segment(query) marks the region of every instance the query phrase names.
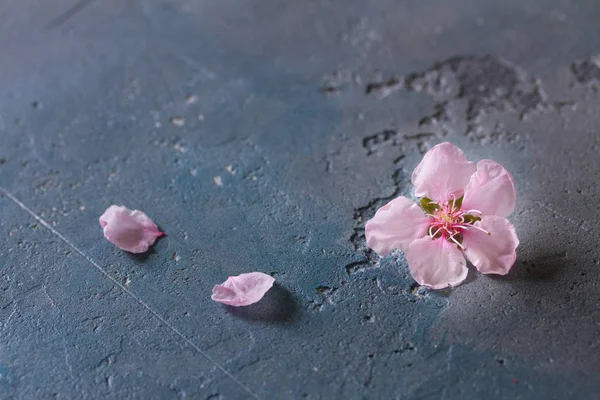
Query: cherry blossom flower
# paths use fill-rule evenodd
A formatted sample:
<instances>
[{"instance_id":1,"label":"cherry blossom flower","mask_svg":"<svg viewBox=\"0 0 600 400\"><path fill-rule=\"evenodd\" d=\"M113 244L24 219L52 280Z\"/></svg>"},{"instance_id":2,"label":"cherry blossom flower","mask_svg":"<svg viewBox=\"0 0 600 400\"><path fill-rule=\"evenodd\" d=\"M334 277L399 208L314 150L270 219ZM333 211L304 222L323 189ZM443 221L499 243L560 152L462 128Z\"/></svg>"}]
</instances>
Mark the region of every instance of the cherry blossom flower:
<instances>
[{"instance_id":1,"label":"cherry blossom flower","mask_svg":"<svg viewBox=\"0 0 600 400\"><path fill-rule=\"evenodd\" d=\"M123 206L111 205L99 219L100 224L103 229L105 237L111 242L121 249L133 253L142 253L147 251L150 246L154 244L157 238L165 235L149 217L144 213L138 210L130 210Z\"/></svg>"},{"instance_id":2,"label":"cherry blossom flower","mask_svg":"<svg viewBox=\"0 0 600 400\"><path fill-rule=\"evenodd\" d=\"M437 145L427 152L412 174L415 196L420 198L420 206L402 195L380 208L372 219L367 222L365 229L367 245L381 257L398 248L404 252L412 277L421 285L435 289L458 285L467 277L466 257L481 273L506 275L516 261L516 250L519 242L514 226L506 219L515 208L516 193L512 176L502 165L491 160L481 160L475 165L467 160L463 151L451 143L446 142Z\"/></svg>"},{"instance_id":3,"label":"cherry blossom flower","mask_svg":"<svg viewBox=\"0 0 600 400\"><path fill-rule=\"evenodd\" d=\"M260 301L268 290L272 287L275 280L272 276L259 272L252 272L234 276L230 276L223 284L214 286L212 296L212 300L232 306L246 306Z\"/></svg>"}]
</instances>

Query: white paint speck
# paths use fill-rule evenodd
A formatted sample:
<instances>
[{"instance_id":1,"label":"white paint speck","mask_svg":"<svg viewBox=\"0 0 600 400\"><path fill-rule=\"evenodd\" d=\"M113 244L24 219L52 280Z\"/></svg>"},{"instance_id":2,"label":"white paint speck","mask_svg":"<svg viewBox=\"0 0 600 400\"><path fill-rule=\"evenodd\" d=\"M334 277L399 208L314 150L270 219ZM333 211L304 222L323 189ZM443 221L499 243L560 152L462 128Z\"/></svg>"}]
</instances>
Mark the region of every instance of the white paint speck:
<instances>
[{"instance_id":1,"label":"white paint speck","mask_svg":"<svg viewBox=\"0 0 600 400\"><path fill-rule=\"evenodd\" d=\"M177 143L173 145L173 149L182 153L185 153L186 151L185 147L179 143Z\"/></svg>"},{"instance_id":2,"label":"white paint speck","mask_svg":"<svg viewBox=\"0 0 600 400\"><path fill-rule=\"evenodd\" d=\"M194 95L188 95L187 97L186 95L185 101L186 105L190 105L198 101L198 96Z\"/></svg>"},{"instance_id":3,"label":"white paint speck","mask_svg":"<svg viewBox=\"0 0 600 400\"><path fill-rule=\"evenodd\" d=\"M234 170L232 165L227 165L226 167L225 165L225 170L232 175L236 174L235 173L235 170Z\"/></svg>"},{"instance_id":4,"label":"white paint speck","mask_svg":"<svg viewBox=\"0 0 600 400\"><path fill-rule=\"evenodd\" d=\"M221 176L217 176L213 178L214 183L218 186L220 187L224 185L223 184Z\"/></svg>"},{"instance_id":5,"label":"white paint speck","mask_svg":"<svg viewBox=\"0 0 600 400\"><path fill-rule=\"evenodd\" d=\"M189 172L191 176L197 176L197 169L191 169Z\"/></svg>"},{"instance_id":6,"label":"white paint speck","mask_svg":"<svg viewBox=\"0 0 600 400\"><path fill-rule=\"evenodd\" d=\"M203 121L204 119L204 115L202 114L198 114L198 120Z\"/></svg>"},{"instance_id":7,"label":"white paint speck","mask_svg":"<svg viewBox=\"0 0 600 400\"><path fill-rule=\"evenodd\" d=\"M179 116L174 116L170 118L170 122L175 126L179 127L183 127L185 124L185 120L183 117Z\"/></svg>"}]
</instances>

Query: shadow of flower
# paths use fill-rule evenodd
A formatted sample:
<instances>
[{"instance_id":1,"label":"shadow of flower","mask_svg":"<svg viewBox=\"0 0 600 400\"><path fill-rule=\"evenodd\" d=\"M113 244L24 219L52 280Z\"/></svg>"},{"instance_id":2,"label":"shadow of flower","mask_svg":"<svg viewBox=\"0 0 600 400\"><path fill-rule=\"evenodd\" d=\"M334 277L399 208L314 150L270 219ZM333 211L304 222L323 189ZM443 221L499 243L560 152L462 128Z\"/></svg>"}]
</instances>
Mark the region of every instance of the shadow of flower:
<instances>
[{"instance_id":1,"label":"shadow of flower","mask_svg":"<svg viewBox=\"0 0 600 400\"><path fill-rule=\"evenodd\" d=\"M552 253L545 252L525 260L518 259L508 275L503 276L495 275L488 275L495 280L514 281L525 281L548 282L554 280L567 267L567 254L565 251Z\"/></svg>"}]
</instances>

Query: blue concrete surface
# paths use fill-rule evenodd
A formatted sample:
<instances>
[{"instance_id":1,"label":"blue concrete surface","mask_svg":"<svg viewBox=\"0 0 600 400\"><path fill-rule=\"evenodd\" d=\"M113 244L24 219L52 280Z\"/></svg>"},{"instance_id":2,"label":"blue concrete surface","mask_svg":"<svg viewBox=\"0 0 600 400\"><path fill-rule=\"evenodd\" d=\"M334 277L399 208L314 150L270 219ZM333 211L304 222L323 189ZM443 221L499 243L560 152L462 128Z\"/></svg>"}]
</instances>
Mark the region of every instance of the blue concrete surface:
<instances>
[{"instance_id":1,"label":"blue concrete surface","mask_svg":"<svg viewBox=\"0 0 600 400\"><path fill-rule=\"evenodd\" d=\"M596 398L600 387L600 252L598 248L599 149L600 9L594 1L452 1L332 0L310 1L79 0L10 0L0 3L0 302L0 398L283 399L533 399ZM520 197L512 219L521 240L517 263L508 277L481 276L472 270L465 285L433 293L414 284L401 252L379 260L364 246L363 225L388 198L411 193L410 174L424 152L443 140L460 145L472 160L492 157L513 172ZM111 203L144 210L167 233L146 256L123 253L104 239L97 219ZM210 301L211 287L231 275L251 271L274 274L277 284L259 304L235 310Z\"/></svg>"}]
</instances>

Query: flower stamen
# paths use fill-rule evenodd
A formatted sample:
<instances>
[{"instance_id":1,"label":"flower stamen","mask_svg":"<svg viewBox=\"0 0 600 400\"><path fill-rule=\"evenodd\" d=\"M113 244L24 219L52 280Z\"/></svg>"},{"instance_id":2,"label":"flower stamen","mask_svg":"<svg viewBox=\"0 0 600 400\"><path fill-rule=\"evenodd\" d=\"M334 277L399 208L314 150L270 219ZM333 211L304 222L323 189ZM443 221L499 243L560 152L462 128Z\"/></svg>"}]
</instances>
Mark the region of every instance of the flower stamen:
<instances>
[{"instance_id":1,"label":"flower stamen","mask_svg":"<svg viewBox=\"0 0 600 400\"><path fill-rule=\"evenodd\" d=\"M469 214L474 212L479 214L482 215L483 215L483 212L480 211L475 209L471 209L471 210L464 211L463 213L465 214Z\"/></svg>"},{"instance_id":2,"label":"flower stamen","mask_svg":"<svg viewBox=\"0 0 600 400\"><path fill-rule=\"evenodd\" d=\"M428 229L429 236L433 239L441 238L453 242L463 250L466 249L456 237L464 231L473 228L490 235L492 234L481 227L473 225L475 222L480 221L483 214L480 210L473 209L465 211L461 210L462 197L457 200L455 195L450 195L450 200L444 203L433 202L426 199L422 200L422 204L429 205L435 204L435 209L427 209L426 216L431 219L431 223Z\"/></svg>"},{"instance_id":3,"label":"flower stamen","mask_svg":"<svg viewBox=\"0 0 600 400\"><path fill-rule=\"evenodd\" d=\"M474 228L483 232L487 234L487 235L491 235L491 232L488 231L480 227L475 225L472 225L469 227Z\"/></svg>"},{"instance_id":4,"label":"flower stamen","mask_svg":"<svg viewBox=\"0 0 600 400\"><path fill-rule=\"evenodd\" d=\"M451 194L452 200L447 204L451 204L450 209L450 213L454 213L454 208L456 203L456 199L454 194Z\"/></svg>"},{"instance_id":5,"label":"flower stamen","mask_svg":"<svg viewBox=\"0 0 600 400\"><path fill-rule=\"evenodd\" d=\"M458 240L454 239L454 235L453 235L448 238L451 240L458 246L463 250L465 250L465 249L462 245L462 244L457 241ZM456 236L456 233L455 234Z\"/></svg>"}]
</instances>

